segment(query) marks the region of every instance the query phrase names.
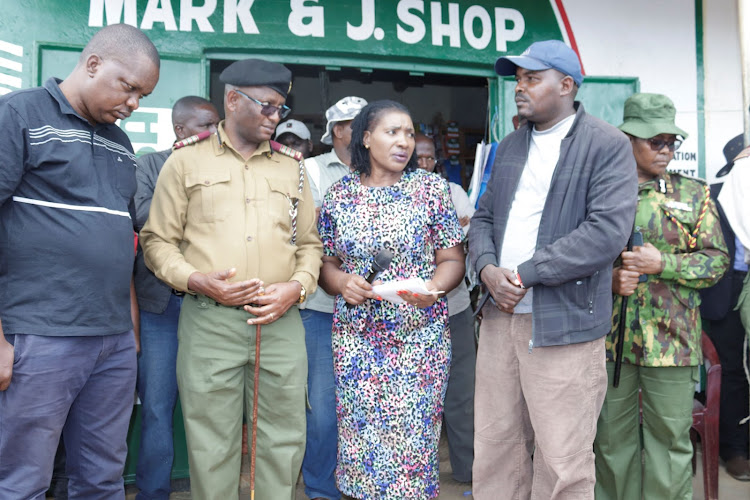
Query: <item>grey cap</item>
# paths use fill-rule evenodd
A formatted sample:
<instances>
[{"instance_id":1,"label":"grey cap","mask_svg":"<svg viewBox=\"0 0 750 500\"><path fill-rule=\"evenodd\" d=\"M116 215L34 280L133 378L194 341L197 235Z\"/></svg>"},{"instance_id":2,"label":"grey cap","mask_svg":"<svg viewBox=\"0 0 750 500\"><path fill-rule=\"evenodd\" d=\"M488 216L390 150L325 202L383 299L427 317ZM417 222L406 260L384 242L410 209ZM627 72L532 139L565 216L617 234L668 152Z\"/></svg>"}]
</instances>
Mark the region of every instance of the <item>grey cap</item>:
<instances>
[{"instance_id":1,"label":"grey cap","mask_svg":"<svg viewBox=\"0 0 750 500\"><path fill-rule=\"evenodd\" d=\"M337 122L353 120L359 114L360 110L368 104L366 100L355 96L348 96L340 100L328 109L325 114L327 120L326 131L321 140L322 144L332 145L332 131L333 125Z\"/></svg>"},{"instance_id":2,"label":"grey cap","mask_svg":"<svg viewBox=\"0 0 750 500\"><path fill-rule=\"evenodd\" d=\"M275 137L277 138L283 134L290 133L304 140L308 140L311 138L311 134L307 126L303 122L293 119L289 119L277 126L275 133Z\"/></svg>"}]
</instances>

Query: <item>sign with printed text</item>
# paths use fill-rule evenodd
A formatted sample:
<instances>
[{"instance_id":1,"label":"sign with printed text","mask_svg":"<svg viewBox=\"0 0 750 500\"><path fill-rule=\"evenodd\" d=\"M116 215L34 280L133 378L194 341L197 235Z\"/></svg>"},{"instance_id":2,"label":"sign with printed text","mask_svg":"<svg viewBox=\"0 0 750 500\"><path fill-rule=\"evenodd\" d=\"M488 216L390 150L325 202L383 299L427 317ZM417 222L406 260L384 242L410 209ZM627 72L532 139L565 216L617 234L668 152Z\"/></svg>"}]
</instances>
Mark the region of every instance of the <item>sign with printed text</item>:
<instances>
[{"instance_id":1,"label":"sign with printed text","mask_svg":"<svg viewBox=\"0 0 750 500\"><path fill-rule=\"evenodd\" d=\"M88 26L95 27L121 22L136 26L148 33L158 33L163 40L175 43L179 40L189 47L243 47L249 50L260 48L297 51L323 50L343 55L397 57L428 60L433 59L466 63L491 64L499 54L521 52L525 46L537 39L563 38L556 2L548 0L479 0L455 2L412 0L388 1L366 0L329 1L323 0L206 0L202 2L168 0L141 2L134 0L89 0Z\"/></svg>"}]
</instances>

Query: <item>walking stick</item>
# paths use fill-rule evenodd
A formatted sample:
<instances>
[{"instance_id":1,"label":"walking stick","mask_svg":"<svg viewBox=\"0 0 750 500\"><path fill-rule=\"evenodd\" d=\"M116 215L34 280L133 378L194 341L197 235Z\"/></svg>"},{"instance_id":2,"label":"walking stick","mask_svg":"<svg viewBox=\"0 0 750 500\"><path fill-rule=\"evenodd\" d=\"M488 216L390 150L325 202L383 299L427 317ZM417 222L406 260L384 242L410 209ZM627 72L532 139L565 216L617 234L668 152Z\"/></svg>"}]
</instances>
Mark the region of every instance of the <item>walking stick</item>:
<instances>
[{"instance_id":1,"label":"walking stick","mask_svg":"<svg viewBox=\"0 0 750 500\"><path fill-rule=\"evenodd\" d=\"M253 400L252 425L251 435L250 478L251 500L255 500L255 480L256 458L257 427L258 413L258 399L259 377L260 344L261 342L261 324L256 324L256 343L255 356L254 377Z\"/></svg>"},{"instance_id":2,"label":"walking stick","mask_svg":"<svg viewBox=\"0 0 750 500\"><path fill-rule=\"evenodd\" d=\"M624 339L624 335L626 323L626 316L629 299L629 296L622 296L618 328L617 341L615 355L615 364L613 380L613 387L616 388L619 386L620 375L623 357ZM641 232L631 234L627 244L627 251L632 251L634 245L639 246L643 246L643 239ZM638 239L638 242L634 243L634 239Z\"/></svg>"},{"instance_id":3,"label":"walking stick","mask_svg":"<svg viewBox=\"0 0 750 500\"><path fill-rule=\"evenodd\" d=\"M626 315L629 297L623 295L620 310L620 320L618 326L617 342L615 356L615 363L613 381L613 387L616 388L619 386L620 375L622 363L625 323L626 323L625 316Z\"/></svg>"}]
</instances>

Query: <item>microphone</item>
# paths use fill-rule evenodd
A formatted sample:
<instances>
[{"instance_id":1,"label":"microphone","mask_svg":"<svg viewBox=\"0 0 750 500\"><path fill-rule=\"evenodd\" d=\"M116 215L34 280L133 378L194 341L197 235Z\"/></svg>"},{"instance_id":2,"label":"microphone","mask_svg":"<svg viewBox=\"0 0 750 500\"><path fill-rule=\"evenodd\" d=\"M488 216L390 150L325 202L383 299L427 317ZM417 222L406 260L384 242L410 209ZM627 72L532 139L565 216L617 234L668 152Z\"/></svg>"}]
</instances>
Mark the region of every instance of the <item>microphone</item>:
<instances>
[{"instance_id":1,"label":"microphone","mask_svg":"<svg viewBox=\"0 0 750 500\"><path fill-rule=\"evenodd\" d=\"M382 272L388 269L394 256L392 252L386 249L382 249L375 257L370 271L365 278L368 283L372 284L379 276ZM355 305L346 302L346 308L351 308Z\"/></svg>"},{"instance_id":2,"label":"microphone","mask_svg":"<svg viewBox=\"0 0 750 500\"><path fill-rule=\"evenodd\" d=\"M382 249L375 257L372 265L371 270L365 278L368 283L372 284L379 276L382 272L389 268L390 265L394 256L392 252L386 249Z\"/></svg>"}]
</instances>

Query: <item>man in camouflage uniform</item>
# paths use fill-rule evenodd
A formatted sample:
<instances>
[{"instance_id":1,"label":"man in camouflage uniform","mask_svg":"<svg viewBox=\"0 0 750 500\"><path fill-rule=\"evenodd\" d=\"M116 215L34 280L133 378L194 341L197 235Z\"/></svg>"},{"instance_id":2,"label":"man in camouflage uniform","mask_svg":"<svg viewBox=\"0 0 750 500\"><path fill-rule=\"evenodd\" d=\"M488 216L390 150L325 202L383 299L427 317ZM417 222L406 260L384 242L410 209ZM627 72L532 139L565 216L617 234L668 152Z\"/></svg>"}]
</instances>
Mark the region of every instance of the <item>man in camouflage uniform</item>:
<instances>
[{"instance_id":1,"label":"man in camouflage uniform","mask_svg":"<svg viewBox=\"0 0 750 500\"><path fill-rule=\"evenodd\" d=\"M655 94L635 94L625 102L625 121L619 128L630 136L639 177L639 197L634 230L643 234L644 245L622 253L613 273L613 291L615 295L612 332L607 342L607 360L614 361L621 303L628 296L621 379L618 388L609 387L599 420L595 444L596 462L596 499L658 498L662 500L692 498L690 428L692 424L693 393L702 360L700 344L701 329L699 289L713 285L727 269L729 260L716 209L705 182L665 171L675 151L687 134L674 124L675 107L666 96ZM642 442L639 430L639 388L642 392L643 408ZM610 383L613 377L614 362L607 365ZM646 461L642 466L642 448Z\"/></svg>"}]
</instances>

